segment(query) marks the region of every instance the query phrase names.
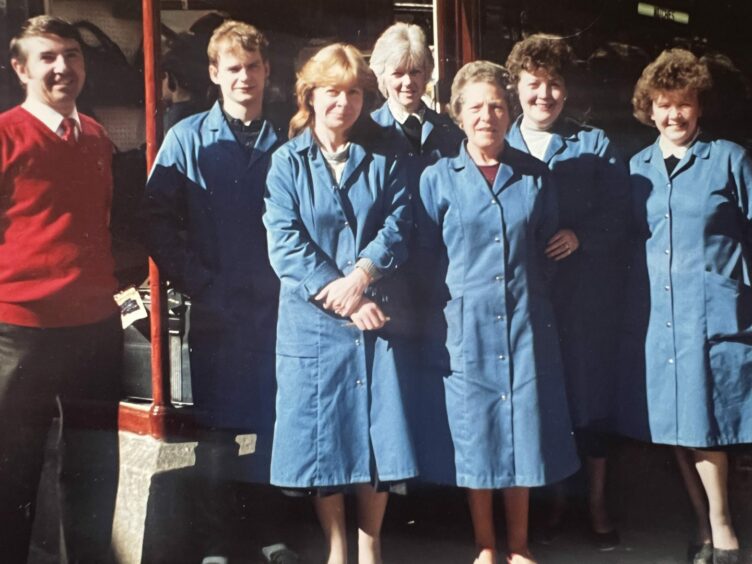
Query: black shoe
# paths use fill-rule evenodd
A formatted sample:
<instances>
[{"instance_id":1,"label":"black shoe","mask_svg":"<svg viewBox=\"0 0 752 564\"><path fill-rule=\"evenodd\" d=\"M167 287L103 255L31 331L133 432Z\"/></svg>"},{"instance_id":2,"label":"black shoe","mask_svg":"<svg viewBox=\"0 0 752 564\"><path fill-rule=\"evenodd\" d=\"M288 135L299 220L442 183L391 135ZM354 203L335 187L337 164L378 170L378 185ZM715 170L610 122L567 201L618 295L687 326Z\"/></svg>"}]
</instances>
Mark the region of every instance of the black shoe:
<instances>
[{"instance_id":1,"label":"black shoe","mask_svg":"<svg viewBox=\"0 0 752 564\"><path fill-rule=\"evenodd\" d=\"M562 534L562 527L561 523L545 523L533 529L530 534L531 541L534 543L546 546L553 544L556 539Z\"/></svg>"},{"instance_id":2,"label":"black shoe","mask_svg":"<svg viewBox=\"0 0 752 564\"><path fill-rule=\"evenodd\" d=\"M688 562L692 564L713 564L713 544L709 542L701 544L693 543L688 544L687 557Z\"/></svg>"},{"instance_id":3,"label":"black shoe","mask_svg":"<svg viewBox=\"0 0 752 564\"><path fill-rule=\"evenodd\" d=\"M293 551L287 547L284 543L276 543L262 548L262 553L266 561L271 564L300 564L300 557Z\"/></svg>"},{"instance_id":4,"label":"black shoe","mask_svg":"<svg viewBox=\"0 0 752 564\"><path fill-rule=\"evenodd\" d=\"M596 549L601 552L606 552L614 550L620 543L620 537L618 532L615 528L607 532L598 532L594 530L591 530L591 535Z\"/></svg>"},{"instance_id":5,"label":"black shoe","mask_svg":"<svg viewBox=\"0 0 752 564\"><path fill-rule=\"evenodd\" d=\"M741 555L739 549L728 549L730 550L714 548L712 560L713 564L740 564L741 560Z\"/></svg>"}]
</instances>

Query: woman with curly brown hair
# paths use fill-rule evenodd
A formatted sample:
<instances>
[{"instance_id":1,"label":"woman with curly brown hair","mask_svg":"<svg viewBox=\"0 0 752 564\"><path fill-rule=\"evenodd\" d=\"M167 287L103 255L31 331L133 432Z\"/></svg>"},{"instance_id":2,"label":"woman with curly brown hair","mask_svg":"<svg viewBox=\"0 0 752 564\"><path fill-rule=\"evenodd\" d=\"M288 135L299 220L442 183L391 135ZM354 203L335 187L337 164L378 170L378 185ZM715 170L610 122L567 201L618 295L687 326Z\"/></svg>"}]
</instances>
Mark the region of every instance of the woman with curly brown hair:
<instances>
[{"instance_id":1,"label":"woman with curly brown hair","mask_svg":"<svg viewBox=\"0 0 752 564\"><path fill-rule=\"evenodd\" d=\"M750 282L752 247L752 161L742 147L725 140L711 138L700 130L704 99L713 86L707 67L690 52L671 48L646 67L635 88L633 99L634 114L641 122L658 128L658 141L632 157L630 165L634 219L634 252L629 283L624 339L626 364L621 389L620 430L627 435L657 443L674 445L695 508L703 513L698 524L698 545L690 547L690 558L694 563L733 564L739 562L739 543L731 522L727 492L727 445L752 442L752 288Z\"/></svg>"},{"instance_id":2,"label":"woman with curly brown hair","mask_svg":"<svg viewBox=\"0 0 752 564\"><path fill-rule=\"evenodd\" d=\"M546 254L558 264L552 291L561 348L570 410L579 452L586 463L589 479L589 514L593 540L599 550L612 550L619 542L619 536L607 512L605 493L609 419L612 412L615 381L613 365L618 342L619 301L624 275L624 253L629 187L627 170L604 131L580 123L566 116L565 107L569 87L573 84L575 60L571 47L559 36L535 34L517 43L511 51L506 64L517 92L522 114L513 124L508 135L509 144L544 161L551 171L559 202L559 228L547 243ZM554 489L554 504L536 539L548 543L562 523L566 499L564 485L559 483Z\"/></svg>"}]
</instances>

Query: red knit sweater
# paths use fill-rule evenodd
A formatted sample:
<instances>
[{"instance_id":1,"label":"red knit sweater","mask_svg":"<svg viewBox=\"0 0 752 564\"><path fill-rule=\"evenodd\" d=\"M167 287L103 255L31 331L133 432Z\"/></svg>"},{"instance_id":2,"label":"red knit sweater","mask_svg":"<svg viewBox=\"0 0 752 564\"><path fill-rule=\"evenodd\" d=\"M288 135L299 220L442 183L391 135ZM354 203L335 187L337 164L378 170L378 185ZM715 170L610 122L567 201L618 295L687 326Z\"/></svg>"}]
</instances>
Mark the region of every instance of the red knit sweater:
<instances>
[{"instance_id":1,"label":"red knit sweater","mask_svg":"<svg viewBox=\"0 0 752 564\"><path fill-rule=\"evenodd\" d=\"M103 320L117 311L112 295L116 288L108 222L112 191L112 145L102 127L90 118L80 115L81 127L78 143L66 143L40 121L20 106L0 114L0 323L39 327L62 327L82 325Z\"/></svg>"}]
</instances>

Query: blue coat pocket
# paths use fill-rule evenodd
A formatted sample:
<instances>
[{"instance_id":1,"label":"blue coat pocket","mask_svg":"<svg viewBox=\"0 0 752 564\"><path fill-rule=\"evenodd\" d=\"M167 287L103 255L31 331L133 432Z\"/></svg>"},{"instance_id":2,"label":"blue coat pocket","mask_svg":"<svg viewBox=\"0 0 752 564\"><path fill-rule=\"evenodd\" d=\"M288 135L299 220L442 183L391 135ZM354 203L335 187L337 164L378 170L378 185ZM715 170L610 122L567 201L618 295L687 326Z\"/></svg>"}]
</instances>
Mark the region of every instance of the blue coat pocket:
<instances>
[{"instance_id":1,"label":"blue coat pocket","mask_svg":"<svg viewBox=\"0 0 752 564\"><path fill-rule=\"evenodd\" d=\"M739 281L731 279L716 273L705 271L704 276L706 320L707 337L711 343L726 340L740 340L752 343L752 289Z\"/></svg>"},{"instance_id":2,"label":"blue coat pocket","mask_svg":"<svg viewBox=\"0 0 752 564\"><path fill-rule=\"evenodd\" d=\"M720 409L728 409L730 405L738 405L749 401L752 396L752 338L750 308L752 289L737 281L712 272L704 272L705 292L708 363L712 378L714 393L714 401Z\"/></svg>"}]
</instances>

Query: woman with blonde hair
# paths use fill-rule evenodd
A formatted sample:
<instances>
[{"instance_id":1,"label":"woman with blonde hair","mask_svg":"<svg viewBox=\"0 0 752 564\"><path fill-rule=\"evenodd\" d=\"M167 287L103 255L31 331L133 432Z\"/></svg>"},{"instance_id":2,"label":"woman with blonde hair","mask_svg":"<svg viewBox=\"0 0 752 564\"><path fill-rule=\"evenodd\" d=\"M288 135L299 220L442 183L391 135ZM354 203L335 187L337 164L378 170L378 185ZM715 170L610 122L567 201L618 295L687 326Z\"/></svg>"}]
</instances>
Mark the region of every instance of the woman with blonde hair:
<instances>
[{"instance_id":1,"label":"woman with blonde hair","mask_svg":"<svg viewBox=\"0 0 752 564\"><path fill-rule=\"evenodd\" d=\"M405 159L410 183L417 190L418 177L425 167L442 157L456 155L463 134L448 117L439 114L427 107L423 100L434 66L433 57L426 43L425 34L419 26L400 22L388 27L376 41L370 60L370 66L377 78L379 89L386 101L372 116L376 122L390 130L393 135L393 149Z\"/></svg>"},{"instance_id":2,"label":"woman with blonde hair","mask_svg":"<svg viewBox=\"0 0 752 564\"><path fill-rule=\"evenodd\" d=\"M451 112L468 137L456 158L444 158L427 168L420 181L421 209L417 219L417 234L423 257L434 257L434 262L421 265L426 275L443 281L441 293L447 362L443 376L447 414L454 446L454 483L467 489L476 545L476 564L496 564L497 552L492 499L494 489L503 489L507 531L507 563L528 564L536 562L527 547L529 488L558 481L573 473L579 465L571 432L552 305L548 285L552 263L544 251L557 226L556 194L549 182L549 172L544 163L504 143L510 122L507 73L500 65L478 60L461 68L452 85Z\"/></svg>"},{"instance_id":3,"label":"woman with blonde hair","mask_svg":"<svg viewBox=\"0 0 752 564\"><path fill-rule=\"evenodd\" d=\"M620 395L620 432L639 439L674 446L697 517L697 537L690 546L690 560L696 564L737 564L740 560L739 541L732 524L728 498L728 445L752 443L752 260L752 160L742 147L702 132L700 125L708 95L713 87L707 66L689 51L670 48L645 68L633 92L634 115L643 123L658 128L657 141L630 160L634 222L634 242L624 335L624 370Z\"/></svg>"},{"instance_id":4,"label":"woman with blonde hair","mask_svg":"<svg viewBox=\"0 0 752 564\"><path fill-rule=\"evenodd\" d=\"M376 80L359 51L350 45L336 44L321 49L299 71L296 87L299 110L290 122L290 140L275 153L268 176L265 216L271 264L281 281L277 345L277 417L272 455L271 481L294 495L311 496L329 545L328 564L347 563L344 493L353 492L357 498L358 560L362 564L381 563L380 530L391 485L417 475L416 466L402 402L401 382L404 347L400 337L389 328L398 311L385 313L386 297L380 294L379 280L389 278L406 259L411 216L405 178L395 159L382 150L381 129L370 121L368 111L376 92Z\"/></svg>"},{"instance_id":5,"label":"woman with blonde hair","mask_svg":"<svg viewBox=\"0 0 752 564\"><path fill-rule=\"evenodd\" d=\"M434 66L433 56L427 45L424 31L416 25L399 22L386 29L376 42L370 60L370 66L377 78L380 91L387 101L372 113L372 118L387 131L390 138L389 149L396 154L406 169L408 190L413 197L413 203L417 202L420 176L427 167L443 157L457 155L464 134L448 116L439 114L427 106L423 100ZM443 344L435 329L440 325L427 313L432 310L425 301L430 292L430 286L436 281L423 279L415 270L420 250L413 244L410 250L410 260L399 276L406 289L401 293L410 296L408 332L411 338L413 366L407 396L416 452L421 470L421 481L446 482L452 479L452 465L441 464L440 460L451 460L443 454L452 450L445 410L441 409L444 394L441 373L436 369L434 361L436 348Z\"/></svg>"}]
</instances>

